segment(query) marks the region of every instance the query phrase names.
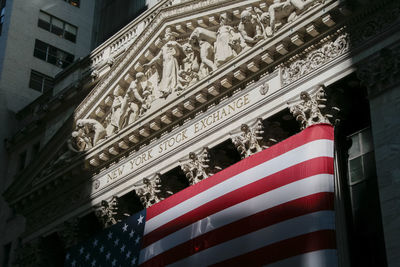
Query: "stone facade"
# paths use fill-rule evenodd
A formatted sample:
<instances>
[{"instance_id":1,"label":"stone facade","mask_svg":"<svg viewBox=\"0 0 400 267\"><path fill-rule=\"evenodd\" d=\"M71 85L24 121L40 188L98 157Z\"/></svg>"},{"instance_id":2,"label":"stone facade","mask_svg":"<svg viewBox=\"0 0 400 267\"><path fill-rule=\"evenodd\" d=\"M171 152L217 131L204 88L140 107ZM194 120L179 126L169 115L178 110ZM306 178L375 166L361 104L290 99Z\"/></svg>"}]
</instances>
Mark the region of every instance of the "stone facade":
<instances>
[{"instance_id":1,"label":"stone facade","mask_svg":"<svg viewBox=\"0 0 400 267\"><path fill-rule=\"evenodd\" d=\"M400 263L396 253L399 243L396 233L399 225L395 207L400 195L396 191L396 131L400 122L395 118L398 95L398 50L394 45L398 40L398 4L394 1L384 1L378 4L361 4L352 8L339 1L290 1L286 3L251 0L241 1L203 0L199 1L162 1L119 33L125 47L100 45L91 59L90 75L77 84L85 98L70 104L73 112L31 165L21 172L4 196L12 207L26 218L26 227L22 237L22 249L33 242L45 242L40 237L58 234L66 246L76 242L77 232L84 227L84 222L99 219L99 228L111 225L144 207L149 207L185 187L197 183L243 158L250 156L313 124L328 123L336 125L338 151L337 176L343 186L337 186L338 216L337 238L340 266L348 266L360 263L362 254L346 241L363 232L356 228L352 230L352 222L364 217L349 217L347 210L352 204L340 196L348 194L348 147L343 139L369 125L373 131L377 186L371 189L374 195L381 198L376 211L376 230L384 233L385 241L376 241L376 246L387 250L373 255L376 264L395 266ZM374 28L375 32L359 36L357 29L364 28L367 20L378 18L387 12L393 15ZM127 199L136 204L128 208ZM366 105L357 108L355 103L366 103ZM64 225L64 221L70 221L68 228ZM371 110L371 120L366 113Z\"/></svg>"}]
</instances>

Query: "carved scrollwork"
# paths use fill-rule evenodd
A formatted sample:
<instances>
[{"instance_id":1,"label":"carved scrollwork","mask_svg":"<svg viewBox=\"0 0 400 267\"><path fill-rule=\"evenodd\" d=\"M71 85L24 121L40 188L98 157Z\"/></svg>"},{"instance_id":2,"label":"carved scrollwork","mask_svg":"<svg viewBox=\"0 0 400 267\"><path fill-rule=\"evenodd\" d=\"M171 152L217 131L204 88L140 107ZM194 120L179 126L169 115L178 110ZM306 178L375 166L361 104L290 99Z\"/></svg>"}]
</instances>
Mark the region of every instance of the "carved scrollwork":
<instances>
[{"instance_id":1,"label":"carved scrollwork","mask_svg":"<svg viewBox=\"0 0 400 267\"><path fill-rule=\"evenodd\" d=\"M331 114L326 113L326 104L327 100L324 88L321 85L313 95L311 95L306 91L301 92L300 97L301 102L297 104L290 106L289 109L292 114L301 125L301 130L313 125L318 124L324 123L331 124L330 118L331 120L333 117L333 113L339 112L339 108L335 107L331 107Z\"/></svg>"},{"instance_id":2,"label":"carved scrollwork","mask_svg":"<svg viewBox=\"0 0 400 267\"><path fill-rule=\"evenodd\" d=\"M151 178L144 178L141 183L142 184L137 185L135 191L144 207L148 208L149 207L163 200L165 194L170 195L172 195L172 192L166 191L168 192L162 192L161 187L162 187L161 182L161 176L158 172Z\"/></svg>"},{"instance_id":3,"label":"carved scrollwork","mask_svg":"<svg viewBox=\"0 0 400 267\"><path fill-rule=\"evenodd\" d=\"M189 159L185 161L180 163L181 168L189 181L190 185L196 184L202 180L205 179L222 169L215 165L211 156L210 151L206 146L198 155L193 152L189 153Z\"/></svg>"},{"instance_id":4,"label":"carved scrollwork","mask_svg":"<svg viewBox=\"0 0 400 267\"><path fill-rule=\"evenodd\" d=\"M102 224L104 228L106 228L119 222L125 217L129 217L129 214L121 214L120 210L118 197L114 196L113 196L110 201L103 200L97 208L95 212L95 214Z\"/></svg>"}]
</instances>

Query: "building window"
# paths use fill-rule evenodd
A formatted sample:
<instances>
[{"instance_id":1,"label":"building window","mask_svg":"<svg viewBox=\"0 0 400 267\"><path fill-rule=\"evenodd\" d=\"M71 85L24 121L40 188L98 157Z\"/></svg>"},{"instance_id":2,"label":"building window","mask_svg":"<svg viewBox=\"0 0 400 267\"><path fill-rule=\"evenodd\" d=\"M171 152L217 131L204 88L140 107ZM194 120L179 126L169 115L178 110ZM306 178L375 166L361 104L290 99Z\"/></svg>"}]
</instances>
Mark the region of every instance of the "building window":
<instances>
[{"instance_id":1,"label":"building window","mask_svg":"<svg viewBox=\"0 0 400 267\"><path fill-rule=\"evenodd\" d=\"M63 1L68 3L73 6L78 7L80 6L80 0L63 0Z\"/></svg>"},{"instance_id":2,"label":"building window","mask_svg":"<svg viewBox=\"0 0 400 267\"><path fill-rule=\"evenodd\" d=\"M77 31L77 27L74 26L55 17L44 12L40 11L38 23L38 27L39 27L55 34L62 38L63 38L72 42L76 42Z\"/></svg>"},{"instance_id":3,"label":"building window","mask_svg":"<svg viewBox=\"0 0 400 267\"><path fill-rule=\"evenodd\" d=\"M6 0L0 0L0 10L1 8L0 13L0 37L2 33L2 30L5 18L5 12Z\"/></svg>"},{"instance_id":4,"label":"building window","mask_svg":"<svg viewBox=\"0 0 400 267\"><path fill-rule=\"evenodd\" d=\"M54 85L54 81L53 78L39 72L32 70L31 71L31 72L29 84L29 88L33 89L42 93L44 93L52 90Z\"/></svg>"},{"instance_id":5,"label":"building window","mask_svg":"<svg viewBox=\"0 0 400 267\"><path fill-rule=\"evenodd\" d=\"M34 56L36 57L61 68L65 68L66 67L72 63L75 57L71 54L55 47L39 40L35 40Z\"/></svg>"}]
</instances>

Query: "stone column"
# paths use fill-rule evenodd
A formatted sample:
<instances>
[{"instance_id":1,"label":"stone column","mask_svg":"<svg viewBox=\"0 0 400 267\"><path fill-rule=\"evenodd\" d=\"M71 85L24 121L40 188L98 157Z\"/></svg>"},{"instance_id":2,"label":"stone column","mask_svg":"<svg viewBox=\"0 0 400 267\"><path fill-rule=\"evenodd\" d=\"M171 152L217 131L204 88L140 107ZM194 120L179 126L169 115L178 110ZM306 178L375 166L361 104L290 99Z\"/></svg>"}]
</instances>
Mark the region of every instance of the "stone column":
<instances>
[{"instance_id":1,"label":"stone column","mask_svg":"<svg viewBox=\"0 0 400 267\"><path fill-rule=\"evenodd\" d=\"M399 116L400 112L400 46L392 48L385 48L374 55L369 57L367 62L362 62L358 70L358 75L368 90L368 94L370 101L371 125L373 136L379 192L382 220L388 266L400 266L400 164L400 120Z\"/></svg>"}]
</instances>

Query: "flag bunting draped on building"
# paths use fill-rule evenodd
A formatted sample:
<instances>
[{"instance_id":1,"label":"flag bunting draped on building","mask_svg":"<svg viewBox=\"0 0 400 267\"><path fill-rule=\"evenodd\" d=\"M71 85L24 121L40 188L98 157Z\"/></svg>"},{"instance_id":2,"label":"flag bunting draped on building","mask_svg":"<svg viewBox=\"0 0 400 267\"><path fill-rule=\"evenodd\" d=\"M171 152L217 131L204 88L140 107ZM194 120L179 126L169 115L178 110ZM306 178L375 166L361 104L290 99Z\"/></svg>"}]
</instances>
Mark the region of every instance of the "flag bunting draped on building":
<instances>
[{"instance_id":1,"label":"flag bunting draped on building","mask_svg":"<svg viewBox=\"0 0 400 267\"><path fill-rule=\"evenodd\" d=\"M337 266L337 261L335 237L333 167L333 127L322 124L309 127L300 133L241 161L194 185L107 229L92 239L71 249L66 256L65 266L237 266Z\"/></svg>"}]
</instances>

